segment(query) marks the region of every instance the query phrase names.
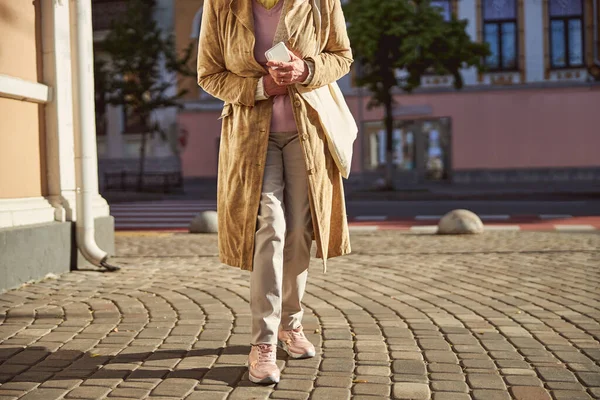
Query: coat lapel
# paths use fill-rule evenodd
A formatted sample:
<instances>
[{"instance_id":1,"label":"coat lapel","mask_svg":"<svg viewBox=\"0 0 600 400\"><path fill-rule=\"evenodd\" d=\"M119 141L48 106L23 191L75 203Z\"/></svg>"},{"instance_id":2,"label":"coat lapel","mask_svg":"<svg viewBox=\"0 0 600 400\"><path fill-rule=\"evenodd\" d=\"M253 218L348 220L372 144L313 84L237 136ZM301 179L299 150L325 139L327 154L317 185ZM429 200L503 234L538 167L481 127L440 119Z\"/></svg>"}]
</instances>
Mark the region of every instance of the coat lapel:
<instances>
[{"instance_id":1,"label":"coat lapel","mask_svg":"<svg viewBox=\"0 0 600 400\"><path fill-rule=\"evenodd\" d=\"M306 15L306 10L310 10L310 0L284 0L283 11L282 9L283 17L282 36L281 41L286 42L295 34L299 26L300 26L298 17Z\"/></svg>"},{"instance_id":2,"label":"coat lapel","mask_svg":"<svg viewBox=\"0 0 600 400\"><path fill-rule=\"evenodd\" d=\"M254 19L252 5L253 0L230 0L230 10L235 16L238 21L254 35Z\"/></svg>"}]
</instances>

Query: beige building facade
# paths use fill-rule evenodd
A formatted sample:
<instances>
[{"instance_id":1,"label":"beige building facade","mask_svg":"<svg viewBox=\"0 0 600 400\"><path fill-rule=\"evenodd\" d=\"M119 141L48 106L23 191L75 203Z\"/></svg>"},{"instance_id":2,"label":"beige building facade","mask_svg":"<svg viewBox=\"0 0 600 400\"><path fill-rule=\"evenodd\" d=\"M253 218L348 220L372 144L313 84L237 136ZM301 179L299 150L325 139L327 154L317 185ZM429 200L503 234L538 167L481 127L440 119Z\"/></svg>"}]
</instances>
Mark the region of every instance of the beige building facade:
<instances>
[{"instance_id":1,"label":"beige building facade","mask_svg":"<svg viewBox=\"0 0 600 400\"><path fill-rule=\"evenodd\" d=\"M83 172L81 160L86 157L77 145L81 142L87 122L81 122L79 104L86 103L77 97L77 86L83 81L77 77L79 51L76 40L91 44L91 28L88 39L76 33L76 24L86 24L86 20L76 17L74 10L83 3L78 0L40 0L28 1L0 0L0 291L48 274L67 271L83 261L76 252L75 229L79 191L91 192L92 215L97 225L96 236L104 247L113 252L113 224L106 201L98 193L98 181L91 178L83 187L76 182ZM91 63L92 59L85 53L84 57Z\"/></svg>"}]
</instances>

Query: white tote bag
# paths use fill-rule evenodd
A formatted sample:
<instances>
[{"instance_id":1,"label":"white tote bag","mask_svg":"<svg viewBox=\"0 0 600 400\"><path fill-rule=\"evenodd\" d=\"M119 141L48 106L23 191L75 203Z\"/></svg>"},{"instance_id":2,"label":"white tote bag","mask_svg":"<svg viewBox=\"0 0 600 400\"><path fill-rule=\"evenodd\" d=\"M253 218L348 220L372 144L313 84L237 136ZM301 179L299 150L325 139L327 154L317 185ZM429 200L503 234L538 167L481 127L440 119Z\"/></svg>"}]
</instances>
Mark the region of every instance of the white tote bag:
<instances>
[{"instance_id":1,"label":"white tote bag","mask_svg":"<svg viewBox=\"0 0 600 400\"><path fill-rule=\"evenodd\" d=\"M301 85L297 86L300 94L307 102L310 106L318 112L323 127L326 135L330 152L342 176L347 179L350 173L353 148L353 144L357 136L358 130L355 120L346 103L343 95L337 83L337 81L319 88L310 90ZM320 48L321 15L320 12L320 0L312 0L313 11L317 36L317 43L318 51Z\"/></svg>"}]
</instances>

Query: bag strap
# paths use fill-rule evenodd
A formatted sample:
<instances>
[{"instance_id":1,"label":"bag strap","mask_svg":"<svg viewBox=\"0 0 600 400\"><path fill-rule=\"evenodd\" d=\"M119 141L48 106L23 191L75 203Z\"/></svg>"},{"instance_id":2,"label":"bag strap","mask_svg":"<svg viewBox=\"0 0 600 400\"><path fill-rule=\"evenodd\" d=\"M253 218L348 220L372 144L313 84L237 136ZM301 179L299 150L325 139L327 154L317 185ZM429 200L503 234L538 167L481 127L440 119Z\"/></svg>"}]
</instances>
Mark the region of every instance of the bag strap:
<instances>
[{"instance_id":1,"label":"bag strap","mask_svg":"<svg viewBox=\"0 0 600 400\"><path fill-rule=\"evenodd\" d=\"M320 53L321 25L321 17L320 0L312 0L313 17L315 25L317 49L316 50L317 54Z\"/></svg>"}]
</instances>

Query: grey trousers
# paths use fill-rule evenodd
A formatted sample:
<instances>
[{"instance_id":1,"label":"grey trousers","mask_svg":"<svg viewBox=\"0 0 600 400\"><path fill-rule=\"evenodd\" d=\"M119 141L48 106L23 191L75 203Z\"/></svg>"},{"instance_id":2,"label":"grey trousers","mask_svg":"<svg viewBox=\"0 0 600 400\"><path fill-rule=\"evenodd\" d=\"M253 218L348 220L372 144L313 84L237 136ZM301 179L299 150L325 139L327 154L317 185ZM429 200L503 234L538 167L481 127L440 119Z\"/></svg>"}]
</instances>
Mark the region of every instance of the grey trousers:
<instances>
[{"instance_id":1,"label":"grey trousers","mask_svg":"<svg viewBox=\"0 0 600 400\"><path fill-rule=\"evenodd\" d=\"M279 325L284 329L294 329L300 326L303 314L302 299L305 292L312 240L312 222L308 196L307 173L301 145L297 132L270 132L255 239L254 261L250 279L250 305L252 317L252 344L265 343L276 344Z\"/></svg>"}]
</instances>

